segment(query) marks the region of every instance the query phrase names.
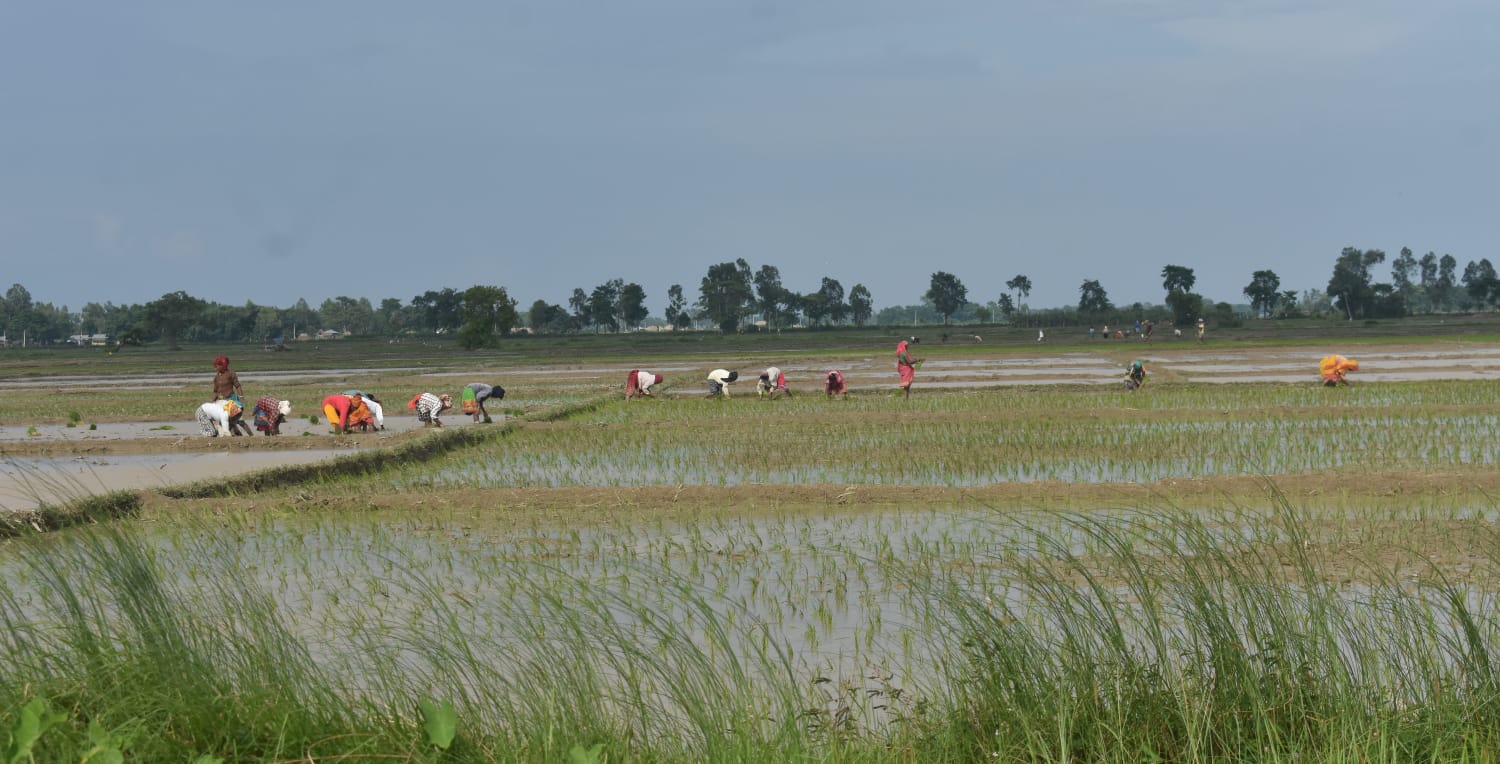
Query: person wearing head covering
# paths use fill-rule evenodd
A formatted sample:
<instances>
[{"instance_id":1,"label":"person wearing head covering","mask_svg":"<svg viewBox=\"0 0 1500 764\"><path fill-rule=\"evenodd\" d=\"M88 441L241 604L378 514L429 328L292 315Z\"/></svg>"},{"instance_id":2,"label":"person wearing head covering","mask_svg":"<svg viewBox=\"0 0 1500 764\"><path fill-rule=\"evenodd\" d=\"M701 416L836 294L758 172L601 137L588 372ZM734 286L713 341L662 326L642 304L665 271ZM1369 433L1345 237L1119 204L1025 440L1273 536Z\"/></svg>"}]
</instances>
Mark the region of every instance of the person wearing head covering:
<instances>
[{"instance_id":1,"label":"person wearing head covering","mask_svg":"<svg viewBox=\"0 0 1500 764\"><path fill-rule=\"evenodd\" d=\"M1134 360L1127 367L1127 371L1124 382L1126 391L1134 391L1144 384L1147 376L1142 361L1138 360Z\"/></svg>"},{"instance_id":2,"label":"person wearing head covering","mask_svg":"<svg viewBox=\"0 0 1500 764\"><path fill-rule=\"evenodd\" d=\"M202 404L197 408L196 419L202 434L209 437L215 437L233 435L238 435L232 423L235 418L242 416L243 410L233 399L225 399Z\"/></svg>"},{"instance_id":3,"label":"person wearing head covering","mask_svg":"<svg viewBox=\"0 0 1500 764\"><path fill-rule=\"evenodd\" d=\"M922 359L913 360L909 353L909 345L919 343L919 338L912 336L899 342L897 348L897 368L900 381L899 386L903 392L903 396L909 398L911 385L912 385L917 364L921 363Z\"/></svg>"},{"instance_id":4,"label":"person wearing head covering","mask_svg":"<svg viewBox=\"0 0 1500 764\"><path fill-rule=\"evenodd\" d=\"M1347 373L1359 370L1359 364L1357 360L1346 358L1340 355L1330 355L1322 359L1320 363L1320 372L1322 381L1325 386L1331 387L1350 384L1347 378Z\"/></svg>"},{"instance_id":5,"label":"person wearing head covering","mask_svg":"<svg viewBox=\"0 0 1500 764\"><path fill-rule=\"evenodd\" d=\"M322 403L322 409L332 428L332 435L347 434L349 430L349 416L354 404L351 396L340 394L326 396Z\"/></svg>"},{"instance_id":6,"label":"person wearing head covering","mask_svg":"<svg viewBox=\"0 0 1500 764\"><path fill-rule=\"evenodd\" d=\"M213 364L216 370L213 385L213 401L227 399L237 395L242 398L244 394L237 374L229 369L229 359L221 354L214 359Z\"/></svg>"},{"instance_id":7,"label":"person wearing head covering","mask_svg":"<svg viewBox=\"0 0 1500 764\"><path fill-rule=\"evenodd\" d=\"M362 398L365 405L373 418L373 424L375 429L384 431L383 404L373 395L361 390L353 389L355 390L346 390L342 393L351 397L358 396Z\"/></svg>"},{"instance_id":8,"label":"person wearing head covering","mask_svg":"<svg viewBox=\"0 0 1500 764\"><path fill-rule=\"evenodd\" d=\"M452 409L452 396L447 394L437 395L427 392L423 392L411 399L408 404L408 408L415 411L418 421L427 426L443 427L439 417L443 412Z\"/></svg>"},{"instance_id":9,"label":"person wearing head covering","mask_svg":"<svg viewBox=\"0 0 1500 764\"><path fill-rule=\"evenodd\" d=\"M257 402L253 412L254 427L268 436L280 434L280 425L284 423L290 414L291 406L289 401L279 399L273 396L262 396Z\"/></svg>"},{"instance_id":10,"label":"person wearing head covering","mask_svg":"<svg viewBox=\"0 0 1500 764\"><path fill-rule=\"evenodd\" d=\"M723 369L715 369L708 374L707 379L709 392L706 398L721 397L726 399L730 397L729 384L737 380L738 376L737 371L730 371Z\"/></svg>"},{"instance_id":11,"label":"person wearing head covering","mask_svg":"<svg viewBox=\"0 0 1500 764\"><path fill-rule=\"evenodd\" d=\"M347 423L348 431L357 429L362 432L367 432L375 430L375 421L372 413L368 406L367 402L361 394L357 393L349 396L351 403Z\"/></svg>"},{"instance_id":12,"label":"person wearing head covering","mask_svg":"<svg viewBox=\"0 0 1500 764\"><path fill-rule=\"evenodd\" d=\"M769 367L759 375L757 386L757 392L759 396L774 399L777 393L784 393L788 398L793 396L788 386L785 375L779 367Z\"/></svg>"},{"instance_id":13,"label":"person wearing head covering","mask_svg":"<svg viewBox=\"0 0 1500 764\"><path fill-rule=\"evenodd\" d=\"M503 400L506 391L499 385L492 386L484 383L470 383L463 389L463 412L471 414L474 422L491 423L491 418L484 405L487 400Z\"/></svg>"},{"instance_id":14,"label":"person wearing head covering","mask_svg":"<svg viewBox=\"0 0 1500 764\"><path fill-rule=\"evenodd\" d=\"M651 397L650 388L655 384L661 383L664 378L660 375L655 375L647 371L635 369L628 373L626 383L626 400L641 397Z\"/></svg>"},{"instance_id":15,"label":"person wearing head covering","mask_svg":"<svg viewBox=\"0 0 1500 764\"><path fill-rule=\"evenodd\" d=\"M825 395L830 398L835 396L842 397L846 397L847 393L847 385L844 376L840 370L830 370L825 377Z\"/></svg>"},{"instance_id":16,"label":"person wearing head covering","mask_svg":"<svg viewBox=\"0 0 1500 764\"><path fill-rule=\"evenodd\" d=\"M1196 339L1200 342L1204 340L1205 330L1206 332L1205 320L1201 317L1197 319L1196 326Z\"/></svg>"}]
</instances>

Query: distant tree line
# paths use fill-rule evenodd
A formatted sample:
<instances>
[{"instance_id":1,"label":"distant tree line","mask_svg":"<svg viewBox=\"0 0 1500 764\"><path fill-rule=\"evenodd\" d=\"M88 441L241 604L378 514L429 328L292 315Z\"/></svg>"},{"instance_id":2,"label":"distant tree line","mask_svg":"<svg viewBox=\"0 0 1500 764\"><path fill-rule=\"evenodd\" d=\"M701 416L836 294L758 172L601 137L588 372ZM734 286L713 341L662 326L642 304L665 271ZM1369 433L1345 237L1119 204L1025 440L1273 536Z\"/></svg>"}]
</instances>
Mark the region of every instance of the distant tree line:
<instances>
[{"instance_id":1,"label":"distant tree line","mask_svg":"<svg viewBox=\"0 0 1500 764\"><path fill-rule=\"evenodd\" d=\"M677 329L712 328L726 333L849 324L988 323L995 320L1040 325L1115 323L1146 317L1184 324L1206 317L1221 323L1236 319L1229 303L1211 303L1195 291L1195 270L1175 263L1162 267L1164 304L1116 307L1098 279L1084 278L1079 286L1077 305L1033 311L1024 301L1034 285L1024 273L1008 280L992 302L971 303L967 286L953 273L935 271L918 305L892 305L875 314L870 291L860 283L846 291L839 280L825 276L811 292L797 292L784 285L778 267L767 264L754 269L743 259L709 265L692 303L680 283L669 287L662 320L650 318L645 290L616 277L591 289L575 288L565 306L538 299L522 315L503 287L479 285L460 291L450 288L427 291L405 302L390 296L373 305L368 298L343 296L326 299L315 309L302 298L288 309L246 302L242 307L206 301L178 291L143 304L86 303L80 311L35 300L24 286L13 283L0 302L0 334L10 342L58 343L76 335L104 334L123 344L199 342L272 342L329 330L351 335L392 336L452 333L463 347L488 347L522 324L537 333L632 331L654 322ZM1418 258L1408 247L1392 260L1389 282L1375 281L1375 267L1386 261L1383 250L1344 247L1324 290L1284 290L1274 270L1255 270L1243 292L1254 316L1269 318L1332 314L1351 320L1458 311L1490 310L1500 306L1500 276L1489 259L1471 260L1459 274L1455 257L1430 252Z\"/></svg>"}]
</instances>

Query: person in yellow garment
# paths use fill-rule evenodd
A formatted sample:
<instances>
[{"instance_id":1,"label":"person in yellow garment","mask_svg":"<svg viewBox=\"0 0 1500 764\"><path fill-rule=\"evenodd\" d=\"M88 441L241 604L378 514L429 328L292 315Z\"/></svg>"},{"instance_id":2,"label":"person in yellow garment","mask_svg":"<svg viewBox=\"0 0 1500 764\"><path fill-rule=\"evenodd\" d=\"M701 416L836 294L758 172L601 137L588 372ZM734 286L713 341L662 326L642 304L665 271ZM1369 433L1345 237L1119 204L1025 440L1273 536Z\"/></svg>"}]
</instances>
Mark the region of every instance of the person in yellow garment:
<instances>
[{"instance_id":1,"label":"person in yellow garment","mask_svg":"<svg viewBox=\"0 0 1500 764\"><path fill-rule=\"evenodd\" d=\"M1329 387L1350 384L1347 378L1347 373L1359 370L1359 364L1357 360L1351 359L1335 354L1323 358L1320 363L1320 372L1323 385Z\"/></svg>"}]
</instances>

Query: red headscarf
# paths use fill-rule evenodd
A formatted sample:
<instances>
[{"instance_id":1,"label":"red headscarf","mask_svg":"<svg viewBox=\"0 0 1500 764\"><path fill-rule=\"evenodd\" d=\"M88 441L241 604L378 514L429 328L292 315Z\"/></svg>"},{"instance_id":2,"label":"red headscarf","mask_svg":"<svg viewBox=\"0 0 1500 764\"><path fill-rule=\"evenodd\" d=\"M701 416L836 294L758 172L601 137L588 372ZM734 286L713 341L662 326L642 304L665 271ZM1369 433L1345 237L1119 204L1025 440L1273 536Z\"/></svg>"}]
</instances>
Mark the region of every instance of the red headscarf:
<instances>
[{"instance_id":1,"label":"red headscarf","mask_svg":"<svg viewBox=\"0 0 1500 764\"><path fill-rule=\"evenodd\" d=\"M223 355L219 355L213 360L213 364L216 370L223 371L228 369L229 365L229 359Z\"/></svg>"}]
</instances>

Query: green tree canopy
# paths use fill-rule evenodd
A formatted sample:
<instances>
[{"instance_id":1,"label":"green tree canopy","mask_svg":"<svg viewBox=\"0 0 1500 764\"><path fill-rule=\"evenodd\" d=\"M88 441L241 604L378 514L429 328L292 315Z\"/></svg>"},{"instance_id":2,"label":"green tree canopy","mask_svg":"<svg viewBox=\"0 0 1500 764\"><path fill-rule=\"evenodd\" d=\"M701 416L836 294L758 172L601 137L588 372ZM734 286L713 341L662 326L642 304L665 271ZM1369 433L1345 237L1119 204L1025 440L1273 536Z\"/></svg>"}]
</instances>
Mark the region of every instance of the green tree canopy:
<instances>
[{"instance_id":1,"label":"green tree canopy","mask_svg":"<svg viewBox=\"0 0 1500 764\"><path fill-rule=\"evenodd\" d=\"M955 275L941 271L932 274L929 289L923 296L943 318L943 323L947 324L951 316L967 303L967 289Z\"/></svg>"},{"instance_id":2,"label":"green tree canopy","mask_svg":"<svg viewBox=\"0 0 1500 764\"><path fill-rule=\"evenodd\" d=\"M698 305L704 316L720 328L721 332L728 334L735 333L748 310L753 310L754 302L751 272L745 260L739 259L734 262L727 262L711 265L701 283Z\"/></svg>"},{"instance_id":3,"label":"green tree canopy","mask_svg":"<svg viewBox=\"0 0 1500 764\"><path fill-rule=\"evenodd\" d=\"M515 326L517 319L514 300L510 298L503 287L476 285L463 292L461 298L461 310L463 321L458 333L459 345L469 350L497 345L499 338L507 333Z\"/></svg>"},{"instance_id":4,"label":"green tree canopy","mask_svg":"<svg viewBox=\"0 0 1500 764\"><path fill-rule=\"evenodd\" d=\"M157 333L167 344L170 349L177 350L180 333L200 317L207 305L204 301L179 290L162 296L158 300L145 304L145 323L150 330Z\"/></svg>"},{"instance_id":5,"label":"green tree canopy","mask_svg":"<svg viewBox=\"0 0 1500 764\"><path fill-rule=\"evenodd\" d=\"M1251 302L1252 308L1259 314L1266 314L1274 310L1280 297L1280 279L1274 271L1268 270L1254 271L1251 283L1244 288L1243 293Z\"/></svg>"},{"instance_id":6,"label":"green tree canopy","mask_svg":"<svg viewBox=\"0 0 1500 764\"><path fill-rule=\"evenodd\" d=\"M857 326L864 326L869 322L873 314L873 305L871 293L863 284L854 284L849 293L848 302L850 319Z\"/></svg>"},{"instance_id":7,"label":"green tree canopy","mask_svg":"<svg viewBox=\"0 0 1500 764\"><path fill-rule=\"evenodd\" d=\"M1085 314L1099 314L1113 310L1113 305L1109 299L1106 291L1098 280L1084 280L1079 288L1080 298L1078 305L1079 312Z\"/></svg>"}]
</instances>

